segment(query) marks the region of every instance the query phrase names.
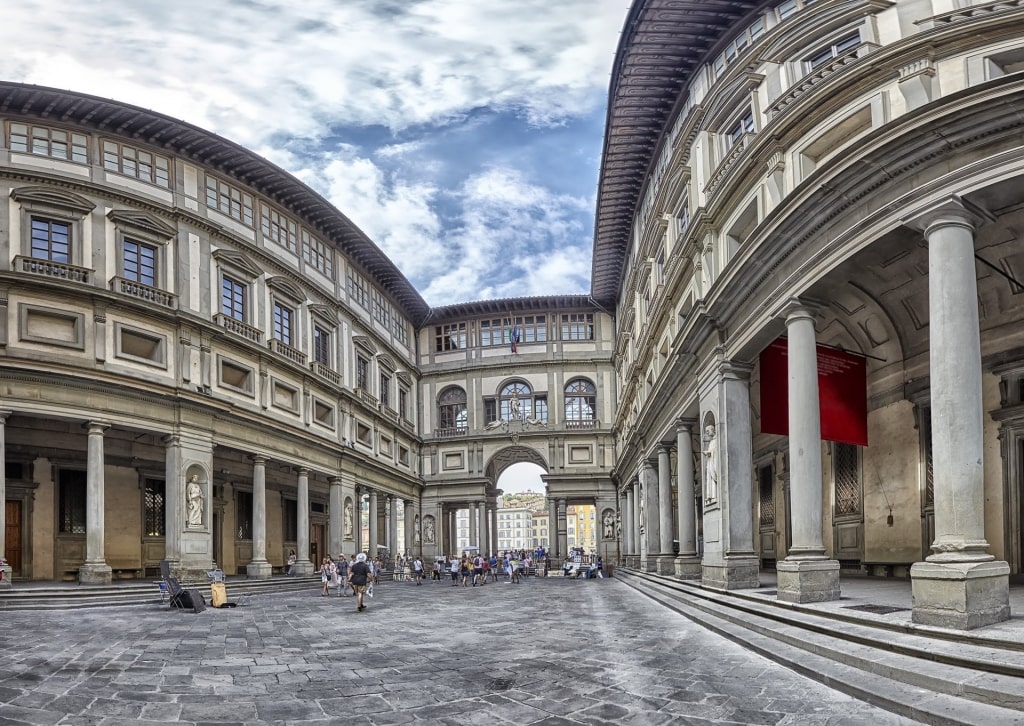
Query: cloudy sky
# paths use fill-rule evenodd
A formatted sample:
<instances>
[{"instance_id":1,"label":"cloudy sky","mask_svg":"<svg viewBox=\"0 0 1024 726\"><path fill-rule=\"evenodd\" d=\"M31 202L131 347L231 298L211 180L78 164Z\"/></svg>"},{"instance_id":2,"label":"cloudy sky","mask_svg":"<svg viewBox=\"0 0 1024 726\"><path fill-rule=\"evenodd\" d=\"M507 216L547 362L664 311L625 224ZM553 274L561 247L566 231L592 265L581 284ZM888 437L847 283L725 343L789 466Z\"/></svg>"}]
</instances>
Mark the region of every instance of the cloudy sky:
<instances>
[{"instance_id":1,"label":"cloudy sky","mask_svg":"<svg viewBox=\"0 0 1024 726\"><path fill-rule=\"evenodd\" d=\"M510 296L589 292L593 218L609 72L629 0L302 0L127 0L20 0L5 5L0 30L0 78L88 93L127 102L183 119L244 145L298 176L326 197L359 226L393 259L431 305Z\"/></svg>"}]
</instances>

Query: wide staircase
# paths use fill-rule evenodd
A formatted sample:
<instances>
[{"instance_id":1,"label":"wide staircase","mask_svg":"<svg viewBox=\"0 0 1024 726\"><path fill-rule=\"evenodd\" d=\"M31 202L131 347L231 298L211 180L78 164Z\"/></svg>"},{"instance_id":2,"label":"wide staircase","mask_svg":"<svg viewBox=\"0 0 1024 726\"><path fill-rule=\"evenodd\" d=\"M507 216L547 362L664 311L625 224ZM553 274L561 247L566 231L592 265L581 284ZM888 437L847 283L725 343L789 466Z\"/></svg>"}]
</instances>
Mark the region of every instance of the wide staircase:
<instances>
[{"instance_id":1,"label":"wide staircase","mask_svg":"<svg viewBox=\"0 0 1024 726\"><path fill-rule=\"evenodd\" d=\"M13 586L0 589L0 610L54 610L84 607L168 605L168 597L158 581L139 580L107 585L82 585L71 583L15 582ZM250 580L243 577L236 578L228 577L225 582L229 600L236 601L243 598L250 601L252 597L271 593L319 589L321 584L320 578L317 574L310 576L278 576L265 580ZM210 580L181 583L184 588L197 588L208 602L210 598Z\"/></svg>"},{"instance_id":2,"label":"wide staircase","mask_svg":"<svg viewBox=\"0 0 1024 726\"><path fill-rule=\"evenodd\" d=\"M615 571L616 578L654 600L709 629L817 681L898 714L929 724L1024 724L1024 642L996 634L985 635L985 628L969 633L886 622L867 611L840 608L825 610L780 602L770 593L723 591L672 578L623 568Z\"/></svg>"}]
</instances>

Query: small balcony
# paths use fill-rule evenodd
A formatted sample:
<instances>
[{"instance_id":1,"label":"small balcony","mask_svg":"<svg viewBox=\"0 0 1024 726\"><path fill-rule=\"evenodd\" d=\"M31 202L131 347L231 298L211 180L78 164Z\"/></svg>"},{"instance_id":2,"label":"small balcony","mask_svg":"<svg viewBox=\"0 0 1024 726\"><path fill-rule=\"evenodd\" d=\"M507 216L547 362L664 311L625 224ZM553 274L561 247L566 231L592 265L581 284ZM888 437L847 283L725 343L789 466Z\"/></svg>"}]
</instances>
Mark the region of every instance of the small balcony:
<instances>
[{"instance_id":1,"label":"small balcony","mask_svg":"<svg viewBox=\"0 0 1024 726\"><path fill-rule=\"evenodd\" d=\"M268 341L270 349L274 352L286 358L299 365L306 366L306 354L295 348L286 344L278 339L275 338Z\"/></svg>"},{"instance_id":2,"label":"small balcony","mask_svg":"<svg viewBox=\"0 0 1024 726\"><path fill-rule=\"evenodd\" d=\"M223 314L216 314L214 318L215 323L226 330L256 343L260 343L262 339L262 333L260 330L234 318Z\"/></svg>"},{"instance_id":3,"label":"small balcony","mask_svg":"<svg viewBox=\"0 0 1024 726\"><path fill-rule=\"evenodd\" d=\"M109 283L112 291L138 299L164 308L177 309L177 298L175 294L122 277L112 277Z\"/></svg>"},{"instance_id":4,"label":"small balcony","mask_svg":"<svg viewBox=\"0 0 1024 726\"><path fill-rule=\"evenodd\" d=\"M452 438L466 435L468 430L464 427L450 427L448 428L438 428L433 432L436 437L441 438Z\"/></svg>"},{"instance_id":5,"label":"small balcony","mask_svg":"<svg viewBox=\"0 0 1024 726\"><path fill-rule=\"evenodd\" d=\"M317 361L313 361L310 365L312 371L316 375L327 380L335 385L341 386L341 378L340 374L329 367Z\"/></svg>"},{"instance_id":6,"label":"small balcony","mask_svg":"<svg viewBox=\"0 0 1024 726\"><path fill-rule=\"evenodd\" d=\"M565 420L564 422L566 430L590 430L598 428L599 422L594 419L586 419L582 420Z\"/></svg>"},{"instance_id":7,"label":"small balcony","mask_svg":"<svg viewBox=\"0 0 1024 726\"><path fill-rule=\"evenodd\" d=\"M358 399L369 407L376 409L378 405L378 400L372 395L362 388L356 388L355 392Z\"/></svg>"},{"instance_id":8,"label":"small balcony","mask_svg":"<svg viewBox=\"0 0 1024 726\"><path fill-rule=\"evenodd\" d=\"M93 270L63 263L23 256L16 256L15 261L15 269L26 273L79 283L90 284Z\"/></svg>"}]
</instances>

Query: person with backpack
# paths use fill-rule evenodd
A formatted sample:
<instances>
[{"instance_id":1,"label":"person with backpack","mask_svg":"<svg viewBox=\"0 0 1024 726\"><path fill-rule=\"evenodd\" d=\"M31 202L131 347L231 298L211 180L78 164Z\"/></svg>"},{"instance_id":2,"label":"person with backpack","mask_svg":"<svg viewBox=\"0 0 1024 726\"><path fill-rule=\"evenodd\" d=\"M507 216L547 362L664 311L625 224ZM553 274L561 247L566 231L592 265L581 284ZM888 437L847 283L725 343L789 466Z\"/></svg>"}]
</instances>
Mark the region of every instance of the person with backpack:
<instances>
[{"instance_id":1,"label":"person with backpack","mask_svg":"<svg viewBox=\"0 0 1024 726\"><path fill-rule=\"evenodd\" d=\"M357 613L365 610L364 597L367 589L367 585L370 580L370 571L365 553L360 552L356 556L356 560L355 564L351 566L349 575L351 584L356 595L357 603Z\"/></svg>"},{"instance_id":2,"label":"person with backpack","mask_svg":"<svg viewBox=\"0 0 1024 726\"><path fill-rule=\"evenodd\" d=\"M423 577L423 563L420 557L416 556L412 564L414 576L417 585L421 585Z\"/></svg>"},{"instance_id":3,"label":"person with backpack","mask_svg":"<svg viewBox=\"0 0 1024 726\"><path fill-rule=\"evenodd\" d=\"M344 555L341 555L336 565L340 585L339 588L339 596L344 596L348 585L349 564Z\"/></svg>"}]
</instances>

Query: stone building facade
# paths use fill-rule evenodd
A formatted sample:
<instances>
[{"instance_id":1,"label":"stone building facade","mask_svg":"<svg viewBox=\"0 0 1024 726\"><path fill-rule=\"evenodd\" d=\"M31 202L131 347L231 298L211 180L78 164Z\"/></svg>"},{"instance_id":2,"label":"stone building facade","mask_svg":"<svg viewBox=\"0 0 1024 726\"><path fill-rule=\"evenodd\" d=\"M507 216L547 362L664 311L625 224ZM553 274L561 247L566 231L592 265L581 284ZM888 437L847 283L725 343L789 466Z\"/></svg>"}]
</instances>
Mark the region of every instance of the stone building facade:
<instances>
[{"instance_id":1,"label":"stone building facade","mask_svg":"<svg viewBox=\"0 0 1024 726\"><path fill-rule=\"evenodd\" d=\"M777 566L780 599L802 602L838 598L841 568L912 577L915 621L968 628L1008 618L1007 577L1022 571L1021 506L1024 409L1024 364L1022 207L1024 68L1022 3L961 0L775 0L771 2L649 2L633 3L613 70L595 237L593 297L616 313L616 477L623 516L623 553L633 566L690 577L724 589L756 586L759 566ZM854 353L866 362L867 446L821 440L818 378L821 346ZM788 369L787 410L788 436L765 432L762 389L780 384L765 377L762 354L779 339Z\"/></svg>"}]
</instances>

